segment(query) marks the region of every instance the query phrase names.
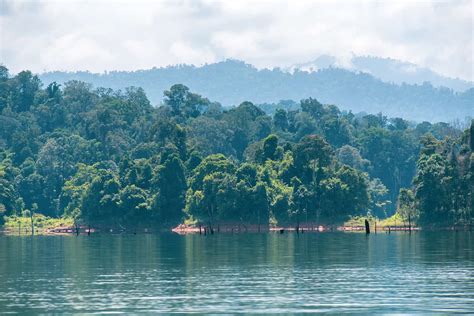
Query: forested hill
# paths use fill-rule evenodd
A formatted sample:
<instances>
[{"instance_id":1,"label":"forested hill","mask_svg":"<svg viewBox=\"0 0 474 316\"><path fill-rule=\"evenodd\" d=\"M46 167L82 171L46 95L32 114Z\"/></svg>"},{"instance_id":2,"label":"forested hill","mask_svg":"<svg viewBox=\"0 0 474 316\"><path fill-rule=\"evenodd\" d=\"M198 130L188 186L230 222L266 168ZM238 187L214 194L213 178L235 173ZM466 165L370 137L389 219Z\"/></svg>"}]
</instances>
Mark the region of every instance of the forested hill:
<instances>
[{"instance_id":1,"label":"forested hill","mask_svg":"<svg viewBox=\"0 0 474 316\"><path fill-rule=\"evenodd\" d=\"M328 55L322 55L312 61L300 64L293 65L287 69L313 70L322 69L333 67L347 69L352 71L369 73L385 82L392 82L400 84L404 83L411 84L421 84L424 82L429 82L436 87L445 87L453 89L455 91L463 92L474 87L474 82L456 78L450 78L435 72L431 69L408 62L394 59L371 56L361 56L353 55L350 59L342 63L336 57Z\"/></svg>"},{"instance_id":2,"label":"forested hill","mask_svg":"<svg viewBox=\"0 0 474 316\"><path fill-rule=\"evenodd\" d=\"M182 83L192 90L226 106L237 105L245 101L250 101L256 104L265 103L276 103L282 100L293 100L297 102L304 98L315 97L325 104L336 104L342 109L357 112L377 113L381 112L388 116L397 117L418 121L449 121L474 116L474 87L462 93L445 88L437 88L428 83L419 85L413 84L394 84L384 82L368 74L333 68L310 72L297 71L293 73L285 72L278 69L270 70L258 70L252 66L239 61L230 60L198 67L192 66L177 66L129 72L117 71L100 74L85 72L53 72L41 74L40 77L46 85L54 81L61 83L71 80L78 80L91 83L96 87L106 87L116 89L123 89L130 86L142 87L154 105L162 102L162 92L175 83Z\"/></svg>"},{"instance_id":3,"label":"forested hill","mask_svg":"<svg viewBox=\"0 0 474 316\"><path fill-rule=\"evenodd\" d=\"M0 66L0 222L4 216L27 216L33 212L56 217L69 217L80 223L126 227L170 227L184 221L209 225L227 222L268 225L299 225L301 221L328 224L340 223L355 215L373 215L385 217L398 211L400 216L416 218L424 225L454 225L471 223L474 215L474 120L468 129L461 131L445 123L412 123L399 118L388 118L382 114L358 116L312 98L302 99L294 110L277 109L272 117L250 102L244 102L234 108L226 109L178 83L164 91L164 104L153 108L142 88L130 88L120 91L105 88L95 89L85 82L71 81L61 86L55 83L43 87L41 81L28 70L11 77L6 68Z\"/></svg>"}]
</instances>

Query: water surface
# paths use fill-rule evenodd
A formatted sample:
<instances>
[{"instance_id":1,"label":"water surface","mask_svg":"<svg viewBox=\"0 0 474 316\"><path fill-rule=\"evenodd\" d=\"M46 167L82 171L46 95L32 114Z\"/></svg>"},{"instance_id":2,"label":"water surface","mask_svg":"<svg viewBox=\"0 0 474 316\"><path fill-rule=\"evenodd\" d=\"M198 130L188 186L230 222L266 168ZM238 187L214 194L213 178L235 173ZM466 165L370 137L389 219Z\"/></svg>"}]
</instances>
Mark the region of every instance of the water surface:
<instances>
[{"instance_id":1,"label":"water surface","mask_svg":"<svg viewBox=\"0 0 474 316\"><path fill-rule=\"evenodd\" d=\"M307 233L302 235L269 233L263 234L222 234L210 236L165 234L153 235L37 236L33 237L0 236L0 312L35 313L55 312L59 313L162 312L274 312L297 313L307 312L416 313L420 312L449 313L474 313L474 234L467 232L418 232L413 234L401 233L364 235L356 233Z\"/></svg>"}]
</instances>

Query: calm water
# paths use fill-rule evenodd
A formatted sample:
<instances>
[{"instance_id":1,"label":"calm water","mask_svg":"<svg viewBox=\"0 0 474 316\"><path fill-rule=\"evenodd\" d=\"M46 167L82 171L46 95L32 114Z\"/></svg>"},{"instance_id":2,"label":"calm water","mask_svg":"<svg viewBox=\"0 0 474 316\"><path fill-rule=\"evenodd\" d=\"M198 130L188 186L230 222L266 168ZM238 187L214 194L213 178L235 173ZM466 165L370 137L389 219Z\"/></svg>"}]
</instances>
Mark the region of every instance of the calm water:
<instances>
[{"instance_id":1,"label":"calm water","mask_svg":"<svg viewBox=\"0 0 474 316\"><path fill-rule=\"evenodd\" d=\"M457 312L474 313L474 233L434 233L420 232L410 235L405 233L372 235L339 233L307 234L297 236L293 234L224 234L204 237L197 235L126 235L19 237L0 236L0 312L37 313L44 312L75 313L108 312L283 312L290 313L313 312L363 312L411 313L422 312L451 313Z\"/></svg>"}]
</instances>

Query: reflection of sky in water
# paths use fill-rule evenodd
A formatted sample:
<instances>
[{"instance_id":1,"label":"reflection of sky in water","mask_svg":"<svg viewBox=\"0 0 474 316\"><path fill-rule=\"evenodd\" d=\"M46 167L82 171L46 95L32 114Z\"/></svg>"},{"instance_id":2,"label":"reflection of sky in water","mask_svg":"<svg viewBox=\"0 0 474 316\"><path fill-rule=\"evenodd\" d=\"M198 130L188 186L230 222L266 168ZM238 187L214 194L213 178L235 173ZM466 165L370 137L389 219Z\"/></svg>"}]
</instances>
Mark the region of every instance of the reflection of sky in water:
<instances>
[{"instance_id":1,"label":"reflection of sky in water","mask_svg":"<svg viewBox=\"0 0 474 316\"><path fill-rule=\"evenodd\" d=\"M95 312L132 311L165 312L177 311L218 312L304 312L313 311L350 312L468 312L474 310L474 235L467 233L422 233L411 234L401 233L375 235L334 233L309 233L298 236L294 234L225 234L210 236L188 235L88 236L70 237L0 237L0 310L8 312Z\"/></svg>"}]
</instances>

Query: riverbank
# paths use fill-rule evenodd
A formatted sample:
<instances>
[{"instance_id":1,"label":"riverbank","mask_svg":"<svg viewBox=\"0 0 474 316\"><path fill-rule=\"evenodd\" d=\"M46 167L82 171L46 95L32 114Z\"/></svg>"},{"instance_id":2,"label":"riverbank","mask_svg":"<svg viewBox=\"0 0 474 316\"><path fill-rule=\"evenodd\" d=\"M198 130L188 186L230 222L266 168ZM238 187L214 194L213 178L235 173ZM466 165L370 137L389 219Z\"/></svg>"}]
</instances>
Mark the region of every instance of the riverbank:
<instances>
[{"instance_id":1,"label":"riverbank","mask_svg":"<svg viewBox=\"0 0 474 316\"><path fill-rule=\"evenodd\" d=\"M180 234L198 233L202 234L223 233L243 233L250 232L248 233L267 232L280 232L291 231L306 232L311 231L318 232L329 231L333 231L334 227L318 225L301 224L298 228L295 226L269 226L250 224L221 223L214 226L211 231L208 227L203 226L189 225L181 224L171 230L174 232Z\"/></svg>"},{"instance_id":2,"label":"riverbank","mask_svg":"<svg viewBox=\"0 0 474 316\"><path fill-rule=\"evenodd\" d=\"M33 218L34 230L34 235L67 235L101 233L112 234L152 234L170 232L178 234L201 234L205 235L219 233L249 233L268 232L281 233L292 232L296 233L319 232L365 232L365 219L368 219L371 233L383 232L388 233L399 231L418 231L422 228L412 224L411 226L405 221L397 215L382 220L371 217L354 217L343 223L337 224L327 224L317 225L314 223L300 223L299 228L295 225L283 225L273 226L241 223L237 222L220 223L214 225L211 232L207 227L189 223L183 223L173 228L159 227L152 228L136 227L111 227L87 226L83 225L75 226L73 218L52 218L39 214L35 214ZM32 235L31 222L31 218L27 217L21 217L11 216L5 218L5 225L0 228L0 233L8 235ZM435 227L424 227L423 230L440 231L467 231L473 229L468 226L457 225L459 226Z\"/></svg>"},{"instance_id":3,"label":"riverbank","mask_svg":"<svg viewBox=\"0 0 474 316\"><path fill-rule=\"evenodd\" d=\"M330 232L334 231L353 232L365 231L365 219L369 221L370 232L385 231L389 232L394 231L408 231L412 230L416 231L422 229L411 223L411 225L400 216L396 214L388 218L382 219L374 217L358 216L352 217L348 220L342 223L327 224L329 223L318 224L311 222L304 222L299 224L299 226L293 225L289 225L267 226L251 224L226 222L213 225L213 233L218 232L230 233L247 232L257 232L261 231L280 232L290 231L301 232ZM180 234L197 233L206 234L211 232L204 226L180 224L171 231Z\"/></svg>"},{"instance_id":4,"label":"riverbank","mask_svg":"<svg viewBox=\"0 0 474 316\"><path fill-rule=\"evenodd\" d=\"M238 228L234 226L224 225L218 227L214 227L212 231L205 227L180 225L172 229L173 232L179 234L200 234L229 233L246 233L269 232L275 232L279 233L292 232L298 233L319 232L365 232L365 225L325 225L314 226L308 225L302 225L298 227L294 226L283 226L267 227L259 229L253 226L242 228L244 227ZM418 231L422 228L413 226L380 226L370 225L372 233L382 232L386 232L388 233L398 231ZM456 230L456 228L450 228L448 229L441 229L444 230ZM463 230L461 227L457 229Z\"/></svg>"},{"instance_id":5,"label":"riverbank","mask_svg":"<svg viewBox=\"0 0 474 316\"><path fill-rule=\"evenodd\" d=\"M33 217L33 226L34 234L41 235L56 234L60 232L56 229L63 228L62 233L68 233L67 229L74 227L74 220L71 218L56 218L48 217L44 215L40 214L35 214ZM25 235L32 235L32 219L29 217L7 216L9 217L5 217L5 222L1 231L6 234Z\"/></svg>"}]
</instances>

